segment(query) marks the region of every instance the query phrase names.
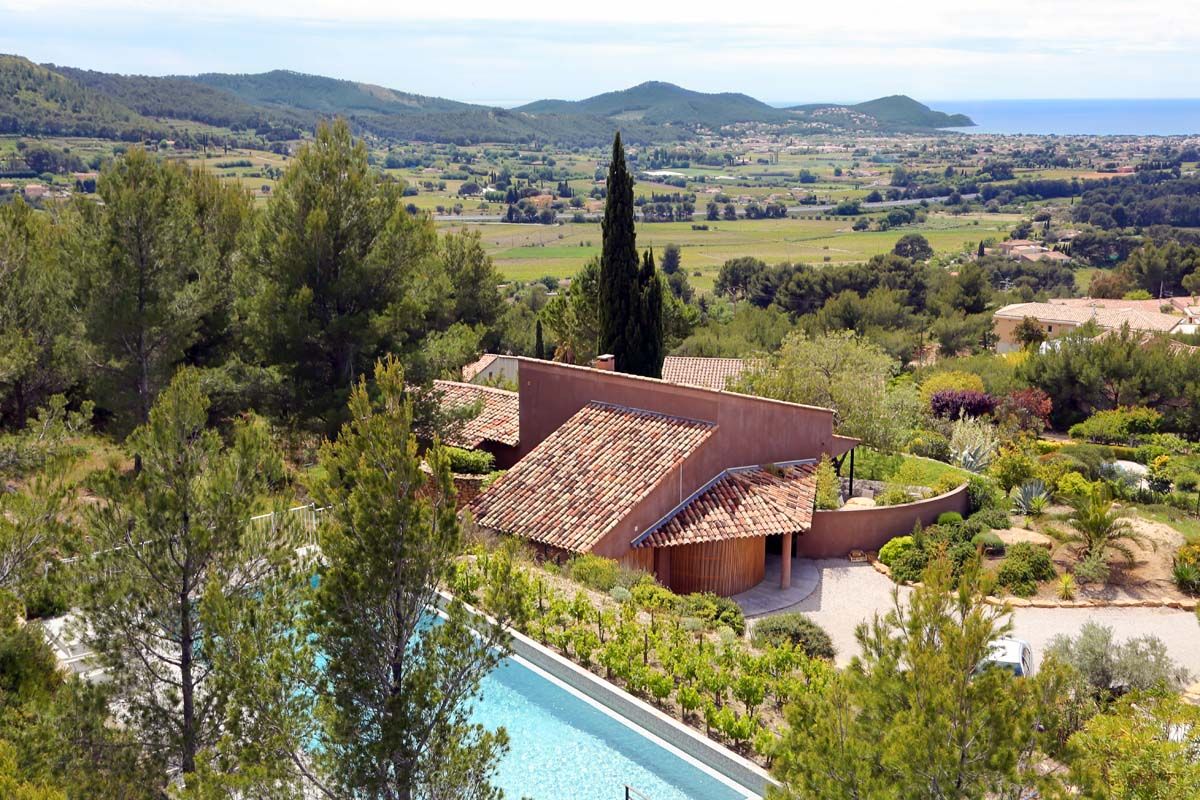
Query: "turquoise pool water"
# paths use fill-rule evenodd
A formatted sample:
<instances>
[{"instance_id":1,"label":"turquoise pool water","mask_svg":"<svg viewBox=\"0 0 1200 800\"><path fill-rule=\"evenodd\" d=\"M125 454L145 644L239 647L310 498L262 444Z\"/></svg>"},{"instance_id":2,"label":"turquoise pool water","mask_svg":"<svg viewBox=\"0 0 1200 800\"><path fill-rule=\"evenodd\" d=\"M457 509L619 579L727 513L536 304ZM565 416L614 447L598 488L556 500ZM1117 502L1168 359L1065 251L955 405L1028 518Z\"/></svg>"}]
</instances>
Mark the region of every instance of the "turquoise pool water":
<instances>
[{"instance_id":1,"label":"turquoise pool water","mask_svg":"<svg viewBox=\"0 0 1200 800\"><path fill-rule=\"evenodd\" d=\"M737 800L749 794L735 789L524 664L510 658L483 680L481 696L473 709L473 720L491 729L504 726L510 735L510 750L499 765L495 782L512 800L528 797L538 800L624 800L624 785L629 785L650 800Z\"/></svg>"}]
</instances>

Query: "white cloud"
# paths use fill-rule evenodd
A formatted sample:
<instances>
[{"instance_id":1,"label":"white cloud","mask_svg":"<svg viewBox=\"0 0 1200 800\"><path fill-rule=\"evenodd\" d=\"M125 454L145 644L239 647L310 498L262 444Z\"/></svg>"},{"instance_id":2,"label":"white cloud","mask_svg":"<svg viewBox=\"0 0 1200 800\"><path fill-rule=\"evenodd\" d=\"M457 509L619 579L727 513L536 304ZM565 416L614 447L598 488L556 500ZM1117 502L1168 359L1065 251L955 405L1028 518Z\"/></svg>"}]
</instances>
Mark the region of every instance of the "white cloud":
<instances>
[{"instance_id":1,"label":"white cloud","mask_svg":"<svg viewBox=\"0 0 1200 800\"><path fill-rule=\"evenodd\" d=\"M367 2L360 0L210 0L186 9L169 9L159 0L0 0L0 50L100 69L149 72L254 71L283 67L385 84L412 91L458 97L584 96L648 79L664 79L702 90L735 90L777 100L862 99L895 90L932 97L1127 96L1184 96L1197 94L1192 76L1200 72L1200 0L874 0L840 3L793 0L759 0L744 7L726 2L618 0L524 4L486 0Z\"/></svg>"}]
</instances>

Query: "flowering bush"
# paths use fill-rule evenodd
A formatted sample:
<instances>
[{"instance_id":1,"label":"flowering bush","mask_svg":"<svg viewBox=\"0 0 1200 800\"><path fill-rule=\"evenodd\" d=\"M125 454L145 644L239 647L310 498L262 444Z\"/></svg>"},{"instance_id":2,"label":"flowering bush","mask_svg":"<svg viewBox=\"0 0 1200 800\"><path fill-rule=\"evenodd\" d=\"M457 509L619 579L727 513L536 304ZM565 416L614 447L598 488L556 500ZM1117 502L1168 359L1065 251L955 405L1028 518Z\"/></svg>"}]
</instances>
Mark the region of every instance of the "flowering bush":
<instances>
[{"instance_id":1,"label":"flowering bush","mask_svg":"<svg viewBox=\"0 0 1200 800\"><path fill-rule=\"evenodd\" d=\"M996 405L996 399L987 393L973 390L951 389L936 392L930 399L930 406L932 413L936 416L949 419L957 419L963 417L980 417L992 413Z\"/></svg>"},{"instance_id":2,"label":"flowering bush","mask_svg":"<svg viewBox=\"0 0 1200 800\"><path fill-rule=\"evenodd\" d=\"M1031 430L1039 433L1047 427L1053 406L1052 400L1046 392L1037 388L1028 388L1009 393L999 401L993 414L1003 425L1021 430Z\"/></svg>"}]
</instances>

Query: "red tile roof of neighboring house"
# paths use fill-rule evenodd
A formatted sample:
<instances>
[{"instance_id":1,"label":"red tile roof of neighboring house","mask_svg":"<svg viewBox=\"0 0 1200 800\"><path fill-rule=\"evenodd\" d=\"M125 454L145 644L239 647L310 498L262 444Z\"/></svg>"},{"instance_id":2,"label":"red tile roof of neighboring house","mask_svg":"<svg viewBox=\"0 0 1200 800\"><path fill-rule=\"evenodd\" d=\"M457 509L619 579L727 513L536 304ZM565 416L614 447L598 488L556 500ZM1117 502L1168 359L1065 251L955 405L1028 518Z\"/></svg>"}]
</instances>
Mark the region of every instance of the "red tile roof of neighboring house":
<instances>
[{"instance_id":1,"label":"red tile roof of neighboring house","mask_svg":"<svg viewBox=\"0 0 1200 800\"><path fill-rule=\"evenodd\" d=\"M667 476L710 437L716 429L716 424L592 401L583 407L480 495L469 507L481 526L574 552L586 552L623 520Z\"/></svg>"},{"instance_id":2,"label":"red tile roof of neighboring house","mask_svg":"<svg viewBox=\"0 0 1200 800\"><path fill-rule=\"evenodd\" d=\"M469 382L473 380L477 375L485 369L499 357L495 354L485 353L476 361L466 365L462 369L462 376L464 381Z\"/></svg>"},{"instance_id":3,"label":"red tile roof of neighboring house","mask_svg":"<svg viewBox=\"0 0 1200 800\"><path fill-rule=\"evenodd\" d=\"M447 444L468 448L478 448L485 440L512 446L519 444L519 395L515 392L480 385L438 380L434 382L434 388L441 393L441 404L448 409L456 409L482 402L480 413L475 417L464 422L458 432L447 439Z\"/></svg>"},{"instance_id":4,"label":"red tile roof of neighboring house","mask_svg":"<svg viewBox=\"0 0 1200 800\"><path fill-rule=\"evenodd\" d=\"M765 466L727 470L675 509L635 542L636 546L670 546L807 531L811 525L816 493L815 463L805 463L779 467Z\"/></svg>"},{"instance_id":5,"label":"red tile roof of neighboring house","mask_svg":"<svg viewBox=\"0 0 1200 800\"><path fill-rule=\"evenodd\" d=\"M662 380L673 383L686 384L721 390L725 389L728 382L741 376L747 366L747 361L735 358L681 357L668 356L664 360L662 371Z\"/></svg>"}]
</instances>

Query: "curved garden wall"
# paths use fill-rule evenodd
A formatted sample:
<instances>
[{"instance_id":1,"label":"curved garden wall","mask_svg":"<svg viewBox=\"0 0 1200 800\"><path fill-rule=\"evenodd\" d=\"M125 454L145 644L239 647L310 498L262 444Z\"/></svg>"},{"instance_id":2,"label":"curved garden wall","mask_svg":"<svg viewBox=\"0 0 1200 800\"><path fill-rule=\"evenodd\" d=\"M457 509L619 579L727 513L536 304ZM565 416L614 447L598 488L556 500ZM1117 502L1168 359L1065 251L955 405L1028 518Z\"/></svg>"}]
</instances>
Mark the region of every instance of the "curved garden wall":
<instances>
[{"instance_id":1,"label":"curved garden wall","mask_svg":"<svg viewBox=\"0 0 1200 800\"><path fill-rule=\"evenodd\" d=\"M796 555L812 558L846 557L852 550L876 551L891 538L910 533L918 520L923 525L932 525L943 512L957 512L966 515L969 507L967 483L953 490L929 499L893 506L814 511L811 529L796 539Z\"/></svg>"}]
</instances>

